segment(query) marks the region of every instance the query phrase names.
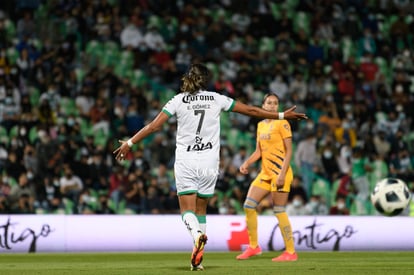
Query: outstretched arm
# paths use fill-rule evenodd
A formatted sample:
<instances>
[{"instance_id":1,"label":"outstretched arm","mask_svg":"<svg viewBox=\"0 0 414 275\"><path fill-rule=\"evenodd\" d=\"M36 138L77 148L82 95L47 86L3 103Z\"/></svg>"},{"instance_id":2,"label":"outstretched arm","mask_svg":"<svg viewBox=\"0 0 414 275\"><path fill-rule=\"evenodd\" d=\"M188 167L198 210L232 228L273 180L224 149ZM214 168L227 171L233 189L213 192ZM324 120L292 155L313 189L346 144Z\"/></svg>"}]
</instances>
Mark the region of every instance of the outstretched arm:
<instances>
[{"instance_id":1,"label":"outstretched arm","mask_svg":"<svg viewBox=\"0 0 414 275\"><path fill-rule=\"evenodd\" d=\"M116 155L116 159L120 161L121 160L123 160L129 151L133 144L140 142L143 139L149 135L155 132L160 130L163 124L167 121L169 117L165 114L165 113L161 112L157 115L157 117L144 127L140 130L132 137L128 140L120 140L118 141L122 144L112 153Z\"/></svg>"},{"instance_id":2,"label":"outstretched arm","mask_svg":"<svg viewBox=\"0 0 414 275\"><path fill-rule=\"evenodd\" d=\"M248 174L249 169L248 171L249 166L257 161L261 158L261 151L260 146L258 141L256 141L256 148L255 150L244 163L240 166L239 171L243 174Z\"/></svg>"},{"instance_id":3,"label":"outstretched arm","mask_svg":"<svg viewBox=\"0 0 414 275\"><path fill-rule=\"evenodd\" d=\"M271 119L279 119L279 113L275 112L270 112L258 107L247 105L238 101L236 101L235 105L232 111L251 116L256 117ZM306 114L302 113L297 113L295 112L296 106L293 106L283 112L283 118L288 120L291 119L307 119L307 118Z\"/></svg>"}]
</instances>

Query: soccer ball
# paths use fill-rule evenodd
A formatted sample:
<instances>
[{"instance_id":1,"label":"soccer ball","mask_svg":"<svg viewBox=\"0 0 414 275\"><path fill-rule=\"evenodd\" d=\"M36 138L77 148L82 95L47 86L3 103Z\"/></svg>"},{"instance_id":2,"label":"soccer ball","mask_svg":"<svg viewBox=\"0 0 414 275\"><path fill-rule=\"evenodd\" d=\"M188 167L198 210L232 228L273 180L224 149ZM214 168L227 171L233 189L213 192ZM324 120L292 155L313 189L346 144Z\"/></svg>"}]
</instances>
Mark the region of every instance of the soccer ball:
<instances>
[{"instance_id":1,"label":"soccer ball","mask_svg":"<svg viewBox=\"0 0 414 275\"><path fill-rule=\"evenodd\" d=\"M384 178L377 183L371 195L371 201L374 206L378 212L385 216L395 216L401 213L408 205L411 199L411 194L405 182L400 179L396 178Z\"/></svg>"}]
</instances>

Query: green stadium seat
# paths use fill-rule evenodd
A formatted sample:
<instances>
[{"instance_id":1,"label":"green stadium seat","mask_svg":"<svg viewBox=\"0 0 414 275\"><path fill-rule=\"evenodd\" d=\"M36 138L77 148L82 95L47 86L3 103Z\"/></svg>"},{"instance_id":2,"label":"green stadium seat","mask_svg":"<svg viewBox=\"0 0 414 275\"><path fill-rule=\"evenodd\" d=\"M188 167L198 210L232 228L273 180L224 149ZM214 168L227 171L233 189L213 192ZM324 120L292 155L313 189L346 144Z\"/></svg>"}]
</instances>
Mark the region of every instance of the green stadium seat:
<instances>
[{"instance_id":1,"label":"green stadium seat","mask_svg":"<svg viewBox=\"0 0 414 275\"><path fill-rule=\"evenodd\" d=\"M115 66L119 60L120 51L119 46L116 42L112 41L107 41L109 42L105 42L103 46L103 54L101 62L102 62L102 65L107 66Z\"/></svg>"},{"instance_id":2,"label":"green stadium seat","mask_svg":"<svg viewBox=\"0 0 414 275\"><path fill-rule=\"evenodd\" d=\"M18 136L19 130L19 125L14 125L9 131L9 135L10 139L11 139Z\"/></svg>"},{"instance_id":3,"label":"green stadium seat","mask_svg":"<svg viewBox=\"0 0 414 275\"><path fill-rule=\"evenodd\" d=\"M14 22L9 19L6 19L4 22L4 28L6 31L6 35L9 40L10 40L16 36L16 27L14 23Z\"/></svg>"},{"instance_id":4,"label":"green stadium seat","mask_svg":"<svg viewBox=\"0 0 414 275\"><path fill-rule=\"evenodd\" d=\"M281 5L276 3L270 2L270 4L271 12L273 16L275 19L279 19L281 17L280 13L281 15Z\"/></svg>"},{"instance_id":5,"label":"green stadium seat","mask_svg":"<svg viewBox=\"0 0 414 275\"><path fill-rule=\"evenodd\" d=\"M75 69L75 72L78 83L82 83L82 82L84 78L86 73L84 68L80 66Z\"/></svg>"},{"instance_id":6,"label":"green stadium seat","mask_svg":"<svg viewBox=\"0 0 414 275\"><path fill-rule=\"evenodd\" d=\"M294 30L296 33L301 29L302 29L306 32L305 33L309 35L310 33L310 15L307 13L302 11L298 11L298 12L294 14L293 19L293 26Z\"/></svg>"},{"instance_id":7,"label":"green stadium seat","mask_svg":"<svg viewBox=\"0 0 414 275\"><path fill-rule=\"evenodd\" d=\"M212 75L212 81L216 81L219 77L219 70L220 72L218 64L211 62L207 62L206 65L210 71Z\"/></svg>"},{"instance_id":8,"label":"green stadium seat","mask_svg":"<svg viewBox=\"0 0 414 275\"><path fill-rule=\"evenodd\" d=\"M33 86L32 85L29 89L29 99L32 106L34 106L34 107L39 105L40 97L41 94L39 89L37 87Z\"/></svg>"},{"instance_id":9,"label":"green stadium seat","mask_svg":"<svg viewBox=\"0 0 414 275\"><path fill-rule=\"evenodd\" d=\"M275 50L275 41L273 38L267 37L262 37L259 42L259 51L262 52L274 52Z\"/></svg>"},{"instance_id":10,"label":"green stadium seat","mask_svg":"<svg viewBox=\"0 0 414 275\"><path fill-rule=\"evenodd\" d=\"M343 58L344 61L347 61L349 57L355 55L355 45L352 39L351 38L346 36L347 37L343 37L340 43L340 46L342 50Z\"/></svg>"},{"instance_id":11,"label":"green stadium seat","mask_svg":"<svg viewBox=\"0 0 414 275\"><path fill-rule=\"evenodd\" d=\"M29 131L29 140L31 144L34 144L36 141L38 137L37 128L36 126L32 126Z\"/></svg>"},{"instance_id":12,"label":"green stadium seat","mask_svg":"<svg viewBox=\"0 0 414 275\"><path fill-rule=\"evenodd\" d=\"M0 143L5 144L3 145L8 145L10 140L8 132L6 128L0 125Z\"/></svg>"},{"instance_id":13,"label":"green stadium seat","mask_svg":"<svg viewBox=\"0 0 414 275\"><path fill-rule=\"evenodd\" d=\"M101 42L100 42L96 40L90 40L86 45L85 51L86 55L86 59L89 66L90 67L94 67L98 65L100 61L104 54L104 48Z\"/></svg>"},{"instance_id":14,"label":"green stadium seat","mask_svg":"<svg viewBox=\"0 0 414 275\"><path fill-rule=\"evenodd\" d=\"M70 115L77 116L79 113L79 111L76 105L75 99L73 98L67 97L63 97L60 102L60 106L62 114L66 116L72 116Z\"/></svg>"},{"instance_id":15,"label":"green stadium seat","mask_svg":"<svg viewBox=\"0 0 414 275\"><path fill-rule=\"evenodd\" d=\"M115 66L115 68L114 72L117 76L122 78L125 77L131 77L133 74L134 56L132 52L128 50L123 50L119 55L119 59Z\"/></svg>"},{"instance_id":16,"label":"green stadium seat","mask_svg":"<svg viewBox=\"0 0 414 275\"><path fill-rule=\"evenodd\" d=\"M330 189L329 182L325 179L321 177L316 177L313 182L312 185L312 195L318 195L322 198L323 198L328 205L331 200L330 199L330 194L331 190Z\"/></svg>"},{"instance_id":17,"label":"green stadium seat","mask_svg":"<svg viewBox=\"0 0 414 275\"><path fill-rule=\"evenodd\" d=\"M9 61L10 65L15 65L17 60L19 57L19 53L15 47L13 45L6 50L6 55Z\"/></svg>"},{"instance_id":18,"label":"green stadium seat","mask_svg":"<svg viewBox=\"0 0 414 275\"><path fill-rule=\"evenodd\" d=\"M65 213L65 214L69 215L74 214L74 211L73 211L75 203L71 200L67 198L63 198L63 202Z\"/></svg>"},{"instance_id":19,"label":"green stadium seat","mask_svg":"<svg viewBox=\"0 0 414 275\"><path fill-rule=\"evenodd\" d=\"M335 182L334 180L330 189L330 204L331 206L335 204L336 200L337 192L339 188L340 184L340 179L336 179Z\"/></svg>"},{"instance_id":20,"label":"green stadium seat","mask_svg":"<svg viewBox=\"0 0 414 275\"><path fill-rule=\"evenodd\" d=\"M96 146L100 147L105 148L108 140L110 136L110 134L106 134L103 129L99 129L99 130L93 133L94 138L94 142L95 146Z\"/></svg>"},{"instance_id":21,"label":"green stadium seat","mask_svg":"<svg viewBox=\"0 0 414 275\"><path fill-rule=\"evenodd\" d=\"M407 143L409 150L412 151L414 150L414 131L411 131L411 132L404 136L403 140Z\"/></svg>"},{"instance_id":22,"label":"green stadium seat","mask_svg":"<svg viewBox=\"0 0 414 275\"><path fill-rule=\"evenodd\" d=\"M133 70L130 76L130 82L132 86L137 87L142 87L146 84L147 84L149 80L147 75L141 70L140 69L136 69L134 70Z\"/></svg>"},{"instance_id":23,"label":"green stadium seat","mask_svg":"<svg viewBox=\"0 0 414 275\"><path fill-rule=\"evenodd\" d=\"M167 89L160 91L160 103L161 105L165 105L168 101L169 100L176 95L176 91L171 89Z\"/></svg>"}]
</instances>

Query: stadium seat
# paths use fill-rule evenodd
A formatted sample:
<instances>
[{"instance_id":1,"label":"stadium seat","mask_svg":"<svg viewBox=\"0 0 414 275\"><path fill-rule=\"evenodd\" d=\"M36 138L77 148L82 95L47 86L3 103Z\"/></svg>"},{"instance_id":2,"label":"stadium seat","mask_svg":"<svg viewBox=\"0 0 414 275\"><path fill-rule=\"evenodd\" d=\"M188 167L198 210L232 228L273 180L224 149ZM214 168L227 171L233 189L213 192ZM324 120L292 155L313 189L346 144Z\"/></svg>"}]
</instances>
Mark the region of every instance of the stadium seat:
<instances>
[{"instance_id":1,"label":"stadium seat","mask_svg":"<svg viewBox=\"0 0 414 275\"><path fill-rule=\"evenodd\" d=\"M351 204L350 205L350 215L358 216L363 215L367 215L373 212L374 211L375 212L368 198L364 200L363 200L357 196L353 195L351 195L347 198L352 202L347 205ZM360 208L359 210L358 208L358 204Z\"/></svg>"},{"instance_id":2,"label":"stadium seat","mask_svg":"<svg viewBox=\"0 0 414 275\"><path fill-rule=\"evenodd\" d=\"M275 41L273 38L267 37L262 37L259 42L259 51L262 52L274 52L275 50Z\"/></svg>"},{"instance_id":3,"label":"stadium seat","mask_svg":"<svg viewBox=\"0 0 414 275\"><path fill-rule=\"evenodd\" d=\"M63 204L65 208L64 207L65 211L65 214L69 215L74 214L74 209L75 203L71 200L67 198L63 198Z\"/></svg>"},{"instance_id":4,"label":"stadium seat","mask_svg":"<svg viewBox=\"0 0 414 275\"><path fill-rule=\"evenodd\" d=\"M115 66L117 63L118 62L120 53L119 46L116 42L112 41L108 41L104 43L103 48L103 54L102 59L101 61L103 66Z\"/></svg>"},{"instance_id":5,"label":"stadium seat","mask_svg":"<svg viewBox=\"0 0 414 275\"><path fill-rule=\"evenodd\" d=\"M34 107L38 106L39 105L40 97L41 94L39 89L38 88L34 86L30 86L29 91L29 96L30 104Z\"/></svg>"},{"instance_id":6,"label":"stadium seat","mask_svg":"<svg viewBox=\"0 0 414 275\"><path fill-rule=\"evenodd\" d=\"M154 27L158 29L162 27L162 21L160 17L156 15L151 15L148 19L147 27L150 28L150 27Z\"/></svg>"},{"instance_id":7,"label":"stadium seat","mask_svg":"<svg viewBox=\"0 0 414 275\"><path fill-rule=\"evenodd\" d=\"M29 140L31 144L35 144L36 141L38 137L37 128L36 126L32 126L29 131Z\"/></svg>"},{"instance_id":8,"label":"stadium seat","mask_svg":"<svg viewBox=\"0 0 414 275\"><path fill-rule=\"evenodd\" d=\"M309 35L310 31L310 18L309 14L303 11L298 11L298 12L294 14L293 23L294 21L293 28L296 33L300 30L298 29L302 29L306 32L305 33Z\"/></svg>"},{"instance_id":9,"label":"stadium seat","mask_svg":"<svg viewBox=\"0 0 414 275\"><path fill-rule=\"evenodd\" d=\"M273 16L275 19L279 19L281 17L280 15L281 5L276 3L270 2L270 4L271 12Z\"/></svg>"},{"instance_id":10,"label":"stadium seat","mask_svg":"<svg viewBox=\"0 0 414 275\"><path fill-rule=\"evenodd\" d=\"M265 93L262 92L262 91L256 90L258 91L254 91L251 99L253 101L250 103L256 106L261 106L262 104ZM282 109L279 105L279 109L281 109L282 111L283 107Z\"/></svg>"},{"instance_id":11,"label":"stadium seat","mask_svg":"<svg viewBox=\"0 0 414 275\"><path fill-rule=\"evenodd\" d=\"M132 86L137 87L142 87L146 84L147 84L149 80L147 75L142 71L144 70L136 69L132 71L132 72L129 79Z\"/></svg>"},{"instance_id":12,"label":"stadium seat","mask_svg":"<svg viewBox=\"0 0 414 275\"><path fill-rule=\"evenodd\" d=\"M287 0L285 1L286 7L287 9L293 11L295 10L298 5L300 1L301 0Z\"/></svg>"},{"instance_id":13,"label":"stadium seat","mask_svg":"<svg viewBox=\"0 0 414 275\"><path fill-rule=\"evenodd\" d=\"M0 137L3 136L8 136L9 135L7 130L4 126L0 125Z\"/></svg>"},{"instance_id":14,"label":"stadium seat","mask_svg":"<svg viewBox=\"0 0 414 275\"><path fill-rule=\"evenodd\" d=\"M340 179L336 179L335 182L334 180L330 189L330 204L331 206L335 204L337 195L337 192L339 188L340 184Z\"/></svg>"},{"instance_id":15,"label":"stadium seat","mask_svg":"<svg viewBox=\"0 0 414 275\"><path fill-rule=\"evenodd\" d=\"M110 133L104 133L106 132L102 129L99 129L99 130L93 133L94 139L94 145L99 147L105 148L108 140L110 136Z\"/></svg>"},{"instance_id":16,"label":"stadium seat","mask_svg":"<svg viewBox=\"0 0 414 275\"><path fill-rule=\"evenodd\" d=\"M6 34L9 39L14 38L16 34L16 27L14 23L14 22L9 19L6 19L4 22L4 29L6 30Z\"/></svg>"},{"instance_id":17,"label":"stadium seat","mask_svg":"<svg viewBox=\"0 0 414 275\"><path fill-rule=\"evenodd\" d=\"M92 128L90 120L86 119L87 118L78 117L77 120L79 123L80 127L81 135L85 137L86 136L94 135L93 134Z\"/></svg>"},{"instance_id":18,"label":"stadium seat","mask_svg":"<svg viewBox=\"0 0 414 275\"><path fill-rule=\"evenodd\" d=\"M219 66L215 63L211 62L207 62L206 65L210 71L212 75L212 81L216 81L219 77Z\"/></svg>"},{"instance_id":19,"label":"stadium seat","mask_svg":"<svg viewBox=\"0 0 414 275\"><path fill-rule=\"evenodd\" d=\"M160 98L160 104L163 105L169 100L176 95L176 91L175 91L171 89L166 89L159 92Z\"/></svg>"},{"instance_id":20,"label":"stadium seat","mask_svg":"<svg viewBox=\"0 0 414 275\"><path fill-rule=\"evenodd\" d=\"M0 143L5 144L3 145L8 145L10 140L8 132L6 128L0 125Z\"/></svg>"},{"instance_id":21,"label":"stadium seat","mask_svg":"<svg viewBox=\"0 0 414 275\"><path fill-rule=\"evenodd\" d=\"M414 131L412 131L410 132L403 137L404 142L408 145L409 150L412 151L414 150Z\"/></svg>"},{"instance_id":22,"label":"stadium seat","mask_svg":"<svg viewBox=\"0 0 414 275\"><path fill-rule=\"evenodd\" d=\"M326 203L329 204L330 200L330 188L329 183L326 179L317 176L314 180L312 184L312 190L311 194L314 195L318 195L322 198L323 198Z\"/></svg>"},{"instance_id":23,"label":"stadium seat","mask_svg":"<svg viewBox=\"0 0 414 275\"><path fill-rule=\"evenodd\" d=\"M229 115L227 112L223 112L220 117L221 129L221 136L223 137L227 136L228 130L229 132L231 128L231 124L230 120Z\"/></svg>"},{"instance_id":24,"label":"stadium seat","mask_svg":"<svg viewBox=\"0 0 414 275\"><path fill-rule=\"evenodd\" d=\"M19 130L19 125L14 125L9 131L9 135L10 139L11 139L18 136Z\"/></svg>"},{"instance_id":25,"label":"stadium seat","mask_svg":"<svg viewBox=\"0 0 414 275\"><path fill-rule=\"evenodd\" d=\"M130 77L133 73L134 57L132 52L128 50L122 50L124 51L120 52L118 62L116 63L114 72L117 76L122 78L125 77Z\"/></svg>"},{"instance_id":26,"label":"stadium seat","mask_svg":"<svg viewBox=\"0 0 414 275\"><path fill-rule=\"evenodd\" d=\"M85 76L85 68L84 68L80 66L76 68L75 69L76 78L78 82L78 83L82 83L83 80Z\"/></svg>"},{"instance_id":27,"label":"stadium seat","mask_svg":"<svg viewBox=\"0 0 414 275\"><path fill-rule=\"evenodd\" d=\"M252 151L255 145L255 137L253 133L242 131L236 128L232 128L230 129L224 133L228 144L231 144L233 148L237 150L242 146L246 147L248 151Z\"/></svg>"},{"instance_id":28,"label":"stadium seat","mask_svg":"<svg viewBox=\"0 0 414 275\"><path fill-rule=\"evenodd\" d=\"M66 116L72 116L70 115L77 116L78 116L79 112L79 111L76 105L75 99L68 97L63 97L60 102L61 113Z\"/></svg>"},{"instance_id":29,"label":"stadium seat","mask_svg":"<svg viewBox=\"0 0 414 275\"><path fill-rule=\"evenodd\" d=\"M351 37L345 36L341 39L340 46L342 50L343 60L345 63L349 58L355 54L355 46L353 40L352 41Z\"/></svg>"},{"instance_id":30,"label":"stadium seat","mask_svg":"<svg viewBox=\"0 0 414 275\"><path fill-rule=\"evenodd\" d=\"M13 45L6 50L6 55L9 61L10 65L15 65L17 60L19 57L19 53L15 47Z\"/></svg>"},{"instance_id":31,"label":"stadium seat","mask_svg":"<svg viewBox=\"0 0 414 275\"><path fill-rule=\"evenodd\" d=\"M383 73L384 75L388 75L390 71L389 70L388 62L384 57L378 56L374 59L374 61L378 66L382 74Z\"/></svg>"},{"instance_id":32,"label":"stadium seat","mask_svg":"<svg viewBox=\"0 0 414 275\"><path fill-rule=\"evenodd\" d=\"M410 78L409 76L411 84L410 87L410 91L413 95L414 93L414 76L410 76Z\"/></svg>"},{"instance_id":33,"label":"stadium seat","mask_svg":"<svg viewBox=\"0 0 414 275\"><path fill-rule=\"evenodd\" d=\"M89 67L93 67L97 66L99 62L103 56L104 50L102 43L96 40L90 40L86 45L85 51L87 58L87 62L89 66Z\"/></svg>"},{"instance_id":34,"label":"stadium seat","mask_svg":"<svg viewBox=\"0 0 414 275\"><path fill-rule=\"evenodd\" d=\"M125 214L126 204L126 200L122 199L124 200L121 200L116 208L116 213L119 214Z\"/></svg>"}]
</instances>

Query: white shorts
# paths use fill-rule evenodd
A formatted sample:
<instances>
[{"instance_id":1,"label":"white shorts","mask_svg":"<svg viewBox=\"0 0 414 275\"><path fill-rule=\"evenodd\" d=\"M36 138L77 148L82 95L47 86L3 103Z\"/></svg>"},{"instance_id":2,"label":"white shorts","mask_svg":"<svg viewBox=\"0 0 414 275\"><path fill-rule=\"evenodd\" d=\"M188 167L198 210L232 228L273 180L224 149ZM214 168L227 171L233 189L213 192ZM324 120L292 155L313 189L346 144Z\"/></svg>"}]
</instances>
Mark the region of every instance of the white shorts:
<instances>
[{"instance_id":1,"label":"white shorts","mask_svg":"<svg viewBox=\"0 0 414 275\"><path fill-rule=\"evenodd\" d=\"M218 175L219 164L218 160L207 159L205 160L176 160L174 167L176 186L178 195L197 193L198 196L203 197L211 197L214 195L214 191Z\"/></svg>"}]
</instances>

